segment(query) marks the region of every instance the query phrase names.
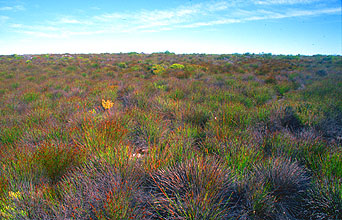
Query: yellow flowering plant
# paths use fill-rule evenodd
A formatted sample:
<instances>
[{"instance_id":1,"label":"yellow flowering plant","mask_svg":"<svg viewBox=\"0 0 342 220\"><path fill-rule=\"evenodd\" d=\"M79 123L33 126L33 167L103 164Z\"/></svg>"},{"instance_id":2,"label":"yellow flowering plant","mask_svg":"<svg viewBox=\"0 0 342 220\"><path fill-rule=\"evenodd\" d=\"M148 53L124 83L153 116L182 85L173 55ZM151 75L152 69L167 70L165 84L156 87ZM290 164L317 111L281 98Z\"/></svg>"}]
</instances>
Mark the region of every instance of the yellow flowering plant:
<instances>
[{"instance_id":1,"label":"yellow flowering plant","mask_svg":"<svg viewBox=\"0 0 342 220\"><path fill-rule=\"evenodd\" d=\"M102 99L102 105L105 110L106 108L106 110L111 108L112 106L113 108L114 103L113 102L109 100L105 101L106 100Z\"/></svg>"}]
</instances>

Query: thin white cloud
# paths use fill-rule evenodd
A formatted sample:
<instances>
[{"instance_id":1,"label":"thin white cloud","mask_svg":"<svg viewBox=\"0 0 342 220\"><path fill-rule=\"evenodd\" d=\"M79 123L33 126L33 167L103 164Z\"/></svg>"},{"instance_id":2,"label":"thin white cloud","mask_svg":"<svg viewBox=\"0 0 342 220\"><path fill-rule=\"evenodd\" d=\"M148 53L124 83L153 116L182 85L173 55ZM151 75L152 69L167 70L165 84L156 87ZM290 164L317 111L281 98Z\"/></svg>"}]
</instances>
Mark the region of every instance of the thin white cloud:
<instances>
[{"instance_id":1,"label":"thin white cloud","mask_svg":"<svg viewBox=\"0 0 342 220\"><path fill-rule=\"evenodd\" d=\"M17 30L14 32L21 34L29 35L32 36L42 38L40 37L45 38L53 38L57 39L61 37L61 34L53 33L44 32L40 31L36 31L22 30Z\"/></svg>"},{"instance_id":2,"label":"thin white cloud","mask_svg":"<svg viewBox=\"0 0 342 220\"><path fill-rule=\"evenodd\" d=\"M317 2L322 0L259 0L254 2L257 4L262 5L286 5L303 4L309 4Z\"/></svg>"},{"instance_id":3,"label":"thin white cloud","mask_svg":"<svg viewBox=\"0 0 342 220\"><path fill-rule=\"evenodd\" d=\"M209 26L219 25L226 24L239 23L243 21L242 19L232 19L226 18L228 19L222 19L206 22L198 22L190 24L182 25L178 27L185 28L196 28L200 27Z\"/></svg>"},{"instance_id":4,"label":"thin white cloud","mask_svg":"<svg viewBox=\"0 0 342 220\"><path fill-rule=\"evenodd\" d=\"M0 15L0 25L5 24L3 23L7 23L5 22L10 19L8 16L4 16Z\"/></svg>"},{"instance_id":5,"label":"thin white cloud","mask_svg":"<svg viewBox=\"0 0 342 220\"><path fill-rule=\"evenodd\" d=\"M120 19L125 19L129 17L129 14L119 13L110 13L112 14L105 13L107 14L103 14L95 16L93 18L96 23L96 21L101 22L109 22L113 20Z\"/></svg>"},{"instance_id":6,"label":"thin white cloud","mask_svg":"<svg viewBox=\"0 0 342 220\"><path fill-rule=\"evenodd\" d=\"M264 7L259 4L291 4L295 2L294 0L263 0L255 1L251 0L247 1L237 0L231 1L222 1L202 3L191 5L182 5L176 8L161 10L141 10L130 12L120 12L101 14L90 17L84 17L70 16L60 17L53 21L48 21L44 22L45 25L29 25L12 24L11 28L22 33L39 37L54 38L65 38L75 36L84 36L102 34L133 33L142 32L152 32L169 31L177 29L194 28L207 27L227 24L238 23L260 20L271 20L294 17L309 16L314 16L324 14L336 14L340 13L340 8L323 8L318 10L315 6L303 11L293 7L274 8L271 6ZM311 3L318 0L298 0L297 3ZM256 4L253 11L247 4L252 2Z\"/></svg>"},{"instance_id":7,"label":"thin white cloud","mask_svg":"<svg viewBox=\"0 0 342 220\"><path fill-rule=\"evenodd\" d=\"M130 22L134 24L145 24L144 26L148 27L162 25L181 23L187 21L191 20L192 18L220 11L224 11L228 7L228 3L225 1L218 1L220 2L208 3L201 3L189 6L180 6L172 9L160 10L143 10L127 13L119 13L105 14L94 16L94 20L105 22L113 22L122 20Z\"/></svg>"},{"instance_id":8,"label":"thin white cloud","mask_svg":"<svg viewBox=\"0 0 342 220\"><path fill-rule=\"evenodd\" d=\"M51 31L61 31L61 28L55 27L56 26L40 25L26 25L15 23L13 23L8 26L16 30L20 30L35 31L40 31L44 32Z\"/></svg>"},{"instance_id":9,"label":"thin white cloud","mask_svg":"<svg viewBox=\"0 0 342 220\"><path fill-rule=\"evenodd\" d=\"M8 6L0 7L0 11L21 11L26 9L21 5L17 5L15 6Z\"/></svg>"},{"instance_id":10,"label":"thin white cloud","mask_svg":"<svg viewBox=\"0 0 342 220\"><path fill-rule=\"evenodd\" d=\"M1 6L0 11L9 11L14 9L11 7L5 6L7 7L2 7Z\"/></svg>"},{"instance_id":11,"label":"thin white cloud","mask_svg":"<svg viewBox=\"0 0 342 220\"><path fill-rule=\"evenodd\" d=\"M22 24L18 24L14 23L16 24L11 24L10 27L13 28L22 28L25 26Z\"/></svg>"},{"instance_id":12,"label":"thin white cloud","mask_svg":"<svg viewBox=\"0 0 342 220\"><path fill-rule=\"evenodd\" d=\"M327 8L329 9L311 10L297 10L289 11L285 13L280 13L268 12L268 13L263 15L250 17L245 19L247 21L263 20L270 19L276 19L291 18L296 17L315 16L325 14L335 14L340 12L341 10L338 8Z\"/></svg>"},{"instance_id":13,"label":"thin white cloud","mask_svg":"<svg viewBox=\"0 0 342 220\"><path fill-rule=\"evenodd\" d=\"M36 37L41 37L46 38L57 39L68 38L74 36L87 36L99 34L103 34L105 32L103 31L63 31L55 32L37 31L22 30L18 30L15 32L28 35Z\"/></svg>"},{"instance_id":14,"label":"thin white cloud","mask_svg":"<svg viewBox=\"0 0 342 220\"><path fill-rule=\"evenodd\" d=\"M296 10L290 11L283 13L279 13L270 11L260 10L255 13L255 15L242 18L231 19L231 18L222 19L206 22L199 22L180 26L178 27L185 28L195 28L207 26L210 26L226 24L239 23L251 21L262 20L270 20L288 18L298 17L309 16L315 16L325 14L333 14L340 13L340 8L327 8L329 9L311 10Z\"/></svg>"},{"instance_id":15,"label":"thin white cloud","mask_svg":"<svg viewBox=\"0 0 342 220\"><path fill-rule=\"evenodd\" d=\"M43 25L21 26L17 24L12 25L11 27L26 34L42 37L48 37L52 38L61 37L69 37L77 35L85 35L101 33L121 33L144 32L153 32L173 30L176 26L187 25L194 27L203 25L198 20L200 17L213 16L218 12L224 11L236 1L227 4L227 1L215 1L217 2L204 3L200 3L192 5L182 5L173 9L157 10L145 10L147 9L132 12L108 13L86 18L82 18L66 16L54 21L46 21L50 26ZM71 30L71 27L65 25L72 25L76 30ZM220 22L213 21L212 25L220 23Z\"/></svg>"},{"instance_id":16,"label":"thin white cloud","mask_svg":"<svg viewBox=\"0 0 342 220\"><path fill-rule=\"evenodd\" d=\"M309 11L301 10L294 11L288 14L291 17L311 16L313 16L325 14L337 14L341 13L341 8L328 8L326 9L322 9Z\"/></svg>"},{"instance_id":17,"label":"thin white cloud","mask_svg":"<svg viewBox=\"0 0 342 220\"><path fill-rule=\"evenodd\" d=\"M46 23L50 25L58 26L63 25L91 25L93 22L89 20L85 19L77 19L73 17L69 16L63 16L65 17L61 17L53 21L47 21Z\"/></svg>"},{"instance_id":18,"label":"thin white cloud","mask_svg":"<svg viewBox=\"0 0 342 220\"><path fill-rule=\"evenodd\" d=\"M98 6L94 6L89 9L94 10L100 10L102 8L96 7Z\"/></svg>"},{"instance_id":19,"label":"thin white cloud","mask_svg":"<svg viewBox=\"0 0 342 220\"><path fill-rule=\"evenodd\" d=\"M58 22L65 24L82 24L82 22L78 20L75 19L63 18Z\"/></svg>"},{"instance_id":20,"label":"thin white cloud","mask_svg":"<svg viewBox=\"0 0 342 220\"><path fill-rule=\"evenodd\" d=\"M20 5L16 5L18 6L14 6L14 9L18 11L21 11L26 10L24 6Z\"/></svg>"},{"instance_id":21,"label":"thin white cloud","mask_svg":"<svg viewBox=\"0 0 342 220\"><path fill-rule=\"evenodd\" d=\"M210 12L221 11L227 9L229 6L230 5L226 2L219 2L212 4L208 5L208 9ZM230 3L233 4L233 1Z\"/></svg>"}]
</instances>

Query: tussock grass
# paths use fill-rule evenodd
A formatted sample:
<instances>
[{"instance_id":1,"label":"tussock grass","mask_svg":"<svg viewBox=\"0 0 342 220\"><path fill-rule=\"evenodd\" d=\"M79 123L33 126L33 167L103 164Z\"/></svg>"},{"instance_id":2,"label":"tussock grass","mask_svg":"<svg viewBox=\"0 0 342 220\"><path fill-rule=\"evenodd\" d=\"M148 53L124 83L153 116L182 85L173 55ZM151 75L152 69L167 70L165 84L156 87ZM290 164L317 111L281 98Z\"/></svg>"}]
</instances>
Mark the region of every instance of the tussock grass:
<instances>
[{"instance_id":1,"label":"tussock grass","mask_svg":"<svg viewBox=\"0 0 342 220\"><path fill-rule=\"evenodd\" d=\"M165 169L161 169L151 174L147 180L146 187L151 194L151 198L149 202L151 215L164 219L227 219L235 215L234 207L235 187L235 181L229 170L224 168L214 160L199 158L184 162L174 167L170 167Z\"/></svg>"}]
</instances>

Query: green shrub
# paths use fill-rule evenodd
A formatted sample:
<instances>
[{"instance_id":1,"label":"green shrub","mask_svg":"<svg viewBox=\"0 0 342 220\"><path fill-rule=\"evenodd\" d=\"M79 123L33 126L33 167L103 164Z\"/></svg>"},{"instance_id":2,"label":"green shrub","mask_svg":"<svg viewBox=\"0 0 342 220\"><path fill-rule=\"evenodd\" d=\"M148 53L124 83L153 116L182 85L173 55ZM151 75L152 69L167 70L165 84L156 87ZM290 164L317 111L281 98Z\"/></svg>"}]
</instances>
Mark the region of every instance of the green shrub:
<instances>
[{"instance_id":1,"label":"green shrub","mask_svg":"<svg viewBox=\"0 0 342 220\"><path fill-rule=\"evenodd\" d=\"M175 63L176 64L173 64L168 68L173 69L184 70L185 66L184 68L184 65Z\"/></svg>"},{"instance_id":2,"label":"green shrub","mask_svg":"<svg viewBox=\"0 0 342 220\"><path fill-rule=\"evenodd\" d=\"M94 63L90 66L93 68L99 68L101 66L97 63Z\"/></svg>"},{"instance_id":3,"label":"green shrub","mask_svg":"<svg viewBox=\"0 0 342 220\"><path fill-rule=\"evenodd\" d=\"M167 91L168 89L168 82L164 80L160 80L155 82L154 83L155 88L159 89L163 91Z\"/></svg>"},{"instance_id":4,"label":"green shrub","mask_svg":"<svg viewBox=\"0 0 342 220\"><path fill-rule=\"evenodd\" d=\"M127 63L125 62L120 62L119 64L118 62L118 67L123 68L127 68Z\"/></svg>"},{"instance_id":5,"label":"green shrub","mask_svg":"<svg viewBox=\"0 0 342 220\"><path fill-rule=\"evenodd\" d=\"M6 79L10 79L14 78L14 74L9 73L9 75L8 73L5 77Z\"/></svg>"},{"instance_id":6,"label":"green shrub","mask_svg":"<svg viewBox=\"0 0 342 220\"><path fill-rule=\"evenodd\" d=\"M151 70L153 74L161 76L164 72L165 74L165 67L163 65L153 64Z\"/></svg>"}]
</instances>

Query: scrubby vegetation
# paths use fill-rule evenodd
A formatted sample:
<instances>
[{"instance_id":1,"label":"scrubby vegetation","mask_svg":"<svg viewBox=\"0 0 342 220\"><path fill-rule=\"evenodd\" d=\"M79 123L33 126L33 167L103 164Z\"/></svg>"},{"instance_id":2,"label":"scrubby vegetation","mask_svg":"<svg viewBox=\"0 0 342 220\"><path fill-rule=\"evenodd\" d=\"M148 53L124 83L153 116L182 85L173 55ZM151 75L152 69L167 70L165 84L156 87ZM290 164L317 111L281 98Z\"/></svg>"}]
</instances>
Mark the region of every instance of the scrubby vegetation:
<instances>
[{"instance_id":1,"label":"scrubby vegetation","mask_svg":"<svg viewBox=\"0 0 342 220\"><path fill-rule=\"evenodd\" d=\"M274 56L267 54L204 55L200 54L178 55L169 53L131 54L0 56L0 219L342 219L342 98L342 60L340 56Z\"/></svg>"}]
</instances>

